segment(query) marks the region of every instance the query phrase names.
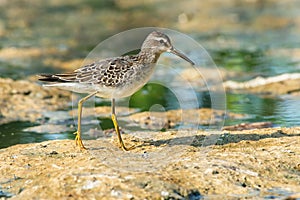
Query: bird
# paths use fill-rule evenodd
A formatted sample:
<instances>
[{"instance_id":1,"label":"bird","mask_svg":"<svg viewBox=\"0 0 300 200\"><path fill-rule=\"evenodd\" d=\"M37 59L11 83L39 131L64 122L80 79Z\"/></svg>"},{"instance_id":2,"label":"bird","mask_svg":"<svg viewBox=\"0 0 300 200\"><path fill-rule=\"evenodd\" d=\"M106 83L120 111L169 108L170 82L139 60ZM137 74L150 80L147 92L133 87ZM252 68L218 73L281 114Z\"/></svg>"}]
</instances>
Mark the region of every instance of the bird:
<instances>
[{"instance_id":1,"label":"bird","mask_svg":"<svg viewBox=\"0 0 300 200\"><path fill-rule=\"evenodd\" d=\"M165 52L169 52L178 56L193 65L196 64L173 46L169 37L163 32L155 30L147 35L138 53L134 55L128 55L103 59L91 63L83 66L69 73L51 74L40 74L38 81L47 82L44 86L49 87L54 87L88 95L78 101L78 122L75 140L75 143L82 149L86 149L82 141L81 130L82 106L85 101L94 96L111 99L111 117L120 147L125 151L131 150L124 143L120 132L115 109L115 99L130 96L144 86L149 80L154 72L155 66L161 54Z\"/></svg>"}]
</instances>

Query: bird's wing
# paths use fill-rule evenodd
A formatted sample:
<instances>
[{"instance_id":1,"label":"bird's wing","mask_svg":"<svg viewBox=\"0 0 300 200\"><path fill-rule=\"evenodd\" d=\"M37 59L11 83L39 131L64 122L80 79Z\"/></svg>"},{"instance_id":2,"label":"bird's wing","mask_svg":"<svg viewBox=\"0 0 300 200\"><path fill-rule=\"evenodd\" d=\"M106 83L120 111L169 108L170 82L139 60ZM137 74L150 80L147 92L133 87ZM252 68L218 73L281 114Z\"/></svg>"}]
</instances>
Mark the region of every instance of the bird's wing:
<instances>
[{"instance_id":1,"label":"bird's wing","mask_svg":"<svg viewBox=\"0 0 300 200\"><path fill-rule=\"evenodd\" d=\"M84 66L76 70L72 73L60 74L41 74L40 81L55 82L75 82L93 84L101 84L107 86L112 86L120 83L132 68L133 62L129 57L117 57L115 58L107 59L98 61Z\"/></svg>"}]
</instances>

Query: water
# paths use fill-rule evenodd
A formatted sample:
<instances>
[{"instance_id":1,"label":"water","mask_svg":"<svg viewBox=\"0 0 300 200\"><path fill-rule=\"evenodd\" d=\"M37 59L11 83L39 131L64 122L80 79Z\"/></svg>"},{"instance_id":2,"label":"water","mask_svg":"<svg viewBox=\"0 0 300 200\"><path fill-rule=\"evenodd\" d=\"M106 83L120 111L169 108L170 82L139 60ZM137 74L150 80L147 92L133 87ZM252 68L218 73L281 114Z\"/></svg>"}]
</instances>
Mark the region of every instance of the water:
<instances>
[{"instance_id":1,"label":"water","mask_svg":"<svg viewBox=\"0 0 300 200\"><path fill-rule=\"evenodd\" d=\"M275 127L281 126L286 127L300 126L300 112L296 112L300 109L300 96L265 97L252 94L244 94L226 93L227 103L227 108L229 112L240 113L250 115L246 119L234 120L226 119L225 125L231 125L239 123L256 122L267 121L272 122ZM74 139L74 129L70 128L70 131L56 134L28 132L23 131L24 129L39 124L34 124L27 122L11 122L13 123L5 124L0 126L0 148L8 147L15 144L41 142L41 141L61 139ZM163 86L152 84L148 84L130 98L129 103L130 107L137 107L142 111L151 110L152 105L160 105L165 110L179 109L180 107L178 101L173 93ZM198 101L201 102L202 107L210 108L210 98L209 93L206 92L202 93L198 93ZM100 126L102 130L114 128L110 118L98 118L98 123L94 126ZM109 105L109 101L100 101L96 106ZM117 102L120 107L129 100L121 100ZM131 130L133 128L124 123L123 128ZM70 119L67 119L66 123L70 123ZM206 127L198 127L202 129Z\"/></svg>"},{"instance_id":2,"label":"water","mask_svg":"<svg viewBox=\"0 0 300 200\"><path fill-rule=\"evenodd\" d=\"M37 125L29 122L11 122L13 123L3 124L5 125L0 125L0 148L3 148L11 146L15 144L20 144L33 143L45 141L49 140L66 139L73 139L74 135L72 131L63 133L63 134L59 133L55 134L50 134L46 132L44 133L40 133L23 131L24 129L32 126Z\"/></svg>"},{"instance_id":3,"label":"water","mask_svg":"<svg viewBox=\"0 0 300 200\"><path fill-rule=\"evenodd\" d=\"M300 116L299 112L295 112L299 106L300 96L272 97L262 97L252 94L232 94L228 93L227 96L227 107L229 111L248 114L252 116L248 119L240 122L250 122L269 121L275 125L273 126L291 127L300 125ZM231 121L227 121L227 124L236 124L238 121L233 120Z\"/></svg>"}]
</instances>

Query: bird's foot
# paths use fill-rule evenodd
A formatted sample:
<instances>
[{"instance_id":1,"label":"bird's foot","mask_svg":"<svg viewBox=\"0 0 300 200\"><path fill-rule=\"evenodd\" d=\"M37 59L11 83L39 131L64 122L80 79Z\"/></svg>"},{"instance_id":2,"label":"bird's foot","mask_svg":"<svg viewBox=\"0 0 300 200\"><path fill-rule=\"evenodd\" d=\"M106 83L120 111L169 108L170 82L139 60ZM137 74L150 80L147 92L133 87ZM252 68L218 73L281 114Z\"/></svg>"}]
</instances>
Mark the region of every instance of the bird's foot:
<instances>
[{"instance_id":1,"label":"bird's foot","mask_svg":"<svg viewBox=\"0 0 300 200\"><path fill-rule=\"evenodd\" d=\"M83 149L86 150L86 148L83 143L81 137L81 135L79 131L77 131L73 134L76 134L75 141L76 147L78 145L81 150Z\"/></svg>"},{"instance_id":2,"label":"bird's foot","mask_svg":"<svg viewBox=\"0 0 300 200\"><path fill-rule=\"evenodd\" d=\"M135 145L133 145L129 147L127 147L123 144L121 144L121 146L122 150L127 151L131 150L135 148Z\"/></svg>"}]
</instances>

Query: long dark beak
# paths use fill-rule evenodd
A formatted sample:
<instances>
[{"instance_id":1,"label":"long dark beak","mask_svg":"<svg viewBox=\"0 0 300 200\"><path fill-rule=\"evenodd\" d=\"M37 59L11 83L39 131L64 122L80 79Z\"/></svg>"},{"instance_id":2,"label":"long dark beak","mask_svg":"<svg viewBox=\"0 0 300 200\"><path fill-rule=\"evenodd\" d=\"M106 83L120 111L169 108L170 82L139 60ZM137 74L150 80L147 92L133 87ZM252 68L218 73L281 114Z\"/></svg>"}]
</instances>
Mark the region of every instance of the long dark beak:
<instances>
[{"instance_id":1,"label":"long dark beak","mask_svg":"<svg viewBox=\"0 0 300 200\"><path fill-rule=\"evenodd\" d=\"M195 63L182 53L173 47L168 51L168 52L172 53L180 57L190 63L191 65L195 65Z\"/></svg>"}]
</instances>

